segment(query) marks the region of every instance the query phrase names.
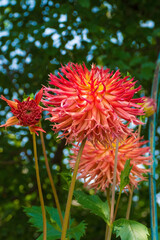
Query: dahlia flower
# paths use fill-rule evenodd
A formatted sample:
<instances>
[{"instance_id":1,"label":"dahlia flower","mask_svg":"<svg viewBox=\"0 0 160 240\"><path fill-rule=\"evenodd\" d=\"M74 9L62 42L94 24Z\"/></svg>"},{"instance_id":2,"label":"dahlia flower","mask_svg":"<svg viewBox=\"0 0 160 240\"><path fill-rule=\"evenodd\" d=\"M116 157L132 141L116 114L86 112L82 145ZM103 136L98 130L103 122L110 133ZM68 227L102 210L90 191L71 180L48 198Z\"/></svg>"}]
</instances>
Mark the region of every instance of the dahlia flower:
<instances>
[{"instance_id":1,"label":"dahlia flower","mask_svg":"<svg viewBox=\"0 0 160 240\"><path fill-rule=\"evenodd\" d=\"M151 116L155 113L157 109L156 102L155 103L154 99L147 97L142 98L144 99L144 103L142 105L144 112L146 117L150 117Z\"/></svg>"},{"instance_id":2,"label":"dahlia flower","mask_svg":"<svg viewBox=\"0 0 160 240\"><path fill-rule=\"evenodd\" d=\"M84 186L90 189L91 188L98 190L105 191L105 189L109 187L109 185L113 183L114 162L115 158L115 143L113 148L107 148L101 144L97 144L95 148L91 142L87 141L82 154L79 166L78 172L79 174L78 179L84 179ZM129 176L130 182L135 188L139 182L147 179L142 175L149 172L150 170L143 167L142 169L142 164L146 166L151 164L151 154L145 155L150 152L150 147L141 147L149 141L138 141L143 138L139 138L136 132L136 138L133 136L128 136L123 143L119 143L118 154L117 177L116 181L116 185L119 186L120 182L120 178L121 172L124 168L126 160L130 159L130 164L132 168ZM70 164L71 167L74 167L75 162L78 151L78 147L73 147L72 151L75 155L71 155ZM129 185L126 187L130 189Z\"/></svg>"},{"instance_id":3,"label":"dahlia flower","mask_svg":"<svg viewBox=\"0 0 160 240\"><path fill-rule=\"evenodd\" d=\"M38 135L37 131L40 131L45 132L43 129L36 125L39 123L42 113L42 107L38 105L40 103L43 93L43 88L36 94L35 99L35 100L28 97L27 100L21 102L18 100L16 100L12 101L7 99L2 95L1 94L1 99L2 99L7 102L7 103L11 108L11 112L12 112L14 116L10 117L5 124L1 125L0 126L1 127L8 127L14 125L29 126L30 132L33 132L37 134Z\"/></svg>"},{"instance_id":4,"label":"dahlia flower","mask_svg":"<svg viewBox=\"0 0 160 240\"><path fill-rule=\"evenodd\" d=\"M69 142L77 141L80 142L85 138L86 138L94 143L99 142L110 145L117 137L119 141L127 134L131 133L132 130L128 128L124 121L131 122L135 124L142 124L136 117L138 115L143 115L143 108L138 104L144 101L140 98L133 98L134 94L139 91L142 87L134 88L136 82L128 77L129 76L122 78L118 69L115 73L110 71L110 69L99 68L94 65L92 65L90 72L83 63L83 66L72 63L67 64L69 65L63 66L58 74L58 77L50 73L50 86L44 88L44 93L45 97L42 101L51 116L49 120L54 123L53 128L54 132L63 131L62 136L66 137Z\"/></svg>"}]
</instances>

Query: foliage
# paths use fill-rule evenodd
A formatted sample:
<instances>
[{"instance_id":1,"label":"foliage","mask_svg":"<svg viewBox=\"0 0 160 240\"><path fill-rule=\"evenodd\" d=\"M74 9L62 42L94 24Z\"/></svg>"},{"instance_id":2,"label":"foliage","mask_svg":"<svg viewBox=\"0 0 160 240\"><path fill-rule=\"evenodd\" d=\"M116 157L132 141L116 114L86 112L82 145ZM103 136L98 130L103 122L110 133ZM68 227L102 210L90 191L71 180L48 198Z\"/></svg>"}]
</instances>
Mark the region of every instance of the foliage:
<instances>
[{"instance_id":1,"label":"foliage","mask_svg":"<svg viewBox=\"0 0 160 240\"><path fill-rule=\"evenodd\" d=\"M113 231L116 235L116 238L120 236L122 240L129 240L127 239L134 240L147 240L148 238L149 233L147 227L142 224L135 221L124 219L121 218L113 222ZM93 213L97 215L102 218L105 222L109 224L109 219L110 215L109 208L107 201L103 202L97 195L88 195L81 191L75 191L74 194L77 200L83 207L88 209ZM130 160L129 159L122 174L120 175L125 175L127 176L128 174L126 169L129 169L130 164ZM126 185L129 181L123 180L127 178L126 177L121 181L126 183ZM120 186L125 186L123 182L122 185Z\"/></svg>"},{"instance_id":2,"label":"foliage","mask_svg":"<svg viewBox=\"0 0 160 240\"><path fill-rule=\"evenodd\" d=\"M113 230L117 237L120 236L122 240L147 240L148 238L149 233L147 227L142 224L132 220L123 219L119 219L114 222L114 226Z\"/></svg>"},{"instance_id":3,"label":"foliage","mask_svg":"<svg viewBox=\"0 0 160 240\"><path fill-rule=\"evenodd\" d=\"M57 239L61 237L61 230L62 228L58 213L57 209L56 209L52 207L46 207L47 217L47 240ZM26 213L30 218L29 217L29 221L34 227L38 228L39 233L40 232L43 232L43 222L41 210L41 207L33 206L30 208L26 208L24 209ZM74 238L75 240L79 240L85 233L85 228L86 226L84 222L81 222L79 225L75 226L74 227L73 221L71 218L69 223L70 227L68 230L67 234L69 238L69 239ZM37 240L42 240L43 238L43 234L41 234L38 238Z\"/></svg>"},{"instance_id":4,"label":"foliage","mask_svg":"<svg viewBox=\"0 0 160 240\"><path fill-rule=\"evenodd\" d=\"M130 160L127 160L125 164L124 169L121 173L120 180L121 178L120 185L120 192L122 192L122 191L125 187L125 186L129 184L129 175L132 168L132 165L130 168Z\"/></svg>"},{"instance_id":5,"label":"foliage","mask_svg":"<svg viewBox=\"0 0 160 240\"><path fill-rule=\"evenodd\" d=\"M83 207L88 209L93 213L97 215L103 219L106 223L109 223L109 219L110 213L108 204L107 200L106 202L104 202L100 199L98 195L90 195L83 193L85 192L79 191L75 191L74 194L77 200Z\"/></svg>"}]
</instances>

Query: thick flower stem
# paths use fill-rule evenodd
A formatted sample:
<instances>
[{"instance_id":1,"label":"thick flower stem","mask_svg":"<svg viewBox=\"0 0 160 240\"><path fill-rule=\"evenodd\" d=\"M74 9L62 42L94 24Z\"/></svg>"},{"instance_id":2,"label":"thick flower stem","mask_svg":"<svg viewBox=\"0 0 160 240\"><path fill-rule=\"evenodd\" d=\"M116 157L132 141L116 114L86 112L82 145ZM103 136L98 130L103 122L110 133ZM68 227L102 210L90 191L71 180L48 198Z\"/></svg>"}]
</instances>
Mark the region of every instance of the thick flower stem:
<instances>
[{"instance_id":1,"label":"thick flower stem","mask_svg":"<svg viewBox=\"0 0 160 240\"><path fill-rule=\"evenodd\" d=\"M139 123L138 132L139 137L140 137L141 131L141 129L142 125L140 124Z\"/></svg>"},{"instance_id":2,"label":"thick flower stem","mask_svg":"<svg viewBox=\"0 0 160 240\"><path fill-rule=\"evenodd\" d=\"M114 221L116 217L119 204L121 196L121 192L120 191L118 197L117 201L114 215L113 220Z\"/></svg>"},{"instance_id":3,"label":"thick flower stem","mask_svg":"<svg viewBox=\"0 0 160 240\"><path fill-rule=\"evenodd\" d=\"M60 205L58 197L55 186L53 180L51 172L49 165L47 156L46 151L44 139L43 134L44 133L40 131L40 135L42 146L44 156L45 160L45 163L47 171L51 186L53 193L53 194L55 201L56 205L59 215L61 223L62 225L63 223L63 219ZM39 123L39 125L42 129L41 123Z\"/></svg>"},{"instance_id":4,"label":"thick flower stem","mask_svg":"<svg viewBox=\"0 0 160 240\"><path fill-rule=\"evenodd\" d=\"M105 236L105 240L107 240L108 235L109 231L109 226L110 225L106 224L106 229Z\"/></svg>"},{"instance_id":5,"label":"thick flower stem","mask_svg":"<svg viewBox=\"0 0 160 240\"><path fill-rule=\"evenodd\" d=\"M46 216L44 202L42 191L40 179L39 170L38 162L37 153L36 142L36 138L35 133L32 134L33 138L33 147L34 151L35 165L36 174L38 189L40 201L42 211L43 223L43 240L47 240L47 231L46 220Z\"/></svg>"},{"instance_id":6,"label":"thick flower stem","mask_svg":"<svg viewBox=\"0 0 160 240\"><path fill-rule=\"evenodd\" d=\"M132 198L133 194L134 186L132 186L131 191L129 197L128 205L127 209L126 218L128 221L130 214L131 206L132 202Z\"/></svg>"},{"instance_id":7,"label":"thick flower stem","mask_svg":"<svg viewBox=\"0 0 160 240\"><path fill-rule=\"evenodd\" d=\"M113 220L113 222L112 222L110 227L107 225L106 231L105 240L107 240L107 236L109 240L110 238L111 240L111 237L113 225L112 225L116 217L117 212L119 204L119 203L121 196L121 192L119 192L119 195L117 201L114 215Z\"/></svg>"},{"instance_id":8,"label":"thick flower stem","mask_svg":"<svg viewBox=\"0 0 160 240\"><path fill-rule=\"evenodd\" d=\"M112 193L111 205L110 220L110 227L108 235L108 239L106 240L110 240L111 239L113 224L114 208L115 199L115 195L116 179L117 168L118 156L118 146L119 142L117 139L116 144L115 156L114 169L113 178Z\"/></svg>"},{"instance_id":9,"label":"thick flower stem","mask_svg":"<svg viewBox=\"0 0 160 240\"><path fill-rule=\"evenodd\" d=\"M64 219L63 224L62 231L61 240L65 240L67 229L69 218L69 216L71 205L73 194L74 189L75 185L76 179L77 174L80 160L85 144L86 140L86 137L82 142L77 156L76 163L75 163L73 175L69 191L68 196L66 207Z\"/></svg>"},{"instance_id":10,"label":"thick flower stem","mask_svg":"<svg viewBox=\"0 0 160 240\"><path fill-rule=\"evenodd\" d=\"M107 238L108 236L107 240L111 240L112 233L113 225L110 225L109 228Z\"/></svg>"},{"instance_id":11,"label":"thick flower stem","mask_svg":"<svg viewBox=\"0 0 160 240\"><path fill-rule=\"evenodd\" d=\"M110 186L109 186L106 191L107 193L107 200L110 211L111 209L110 196Z\"/></svg>"},{"instance_id":12,"label":"thick flower stem","mask_svg":"<svg viewBox=\"0 0 160 240\"><path fill-rule=\"evenodd\" d=\"M134 188L134 186L132 186L131 191L129 197L127 209L126 215L126 219L128 220L130 216L131 207L133 194ZM141 129L142 125L140 124L139 124L138 129L138 133L139 139L141 134ZM141 118L140 116L140 120L143 120Z\"/></svg>"},{"instance_id":13,"label":"thick flower stem","mask_svg":"<svg viewBox=\"0 0 160 240\"><path fill-rule=\"evenodd\" d=\"M110 196L110 185L106 190L107 197L108 207L109 205L109 210L111 210ZM107 223L106 225L106 229L105 236L105 240L107 240L108 233L109 229L109 225Z\"/></svg>"}]
</instances>

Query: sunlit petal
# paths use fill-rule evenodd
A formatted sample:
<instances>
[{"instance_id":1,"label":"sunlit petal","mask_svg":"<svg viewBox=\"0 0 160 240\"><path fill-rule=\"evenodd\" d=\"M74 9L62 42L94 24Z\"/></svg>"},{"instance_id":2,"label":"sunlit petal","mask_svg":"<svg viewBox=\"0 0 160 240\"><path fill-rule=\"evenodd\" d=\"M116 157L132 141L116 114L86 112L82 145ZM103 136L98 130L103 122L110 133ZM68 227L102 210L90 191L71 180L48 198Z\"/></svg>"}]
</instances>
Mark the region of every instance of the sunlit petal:
<instances>
[{"instance_id":1,"label":"sunlit petal","mask_svg":"<svg viewBox=\"0 0 160 240\"><path fill-rule=\"evenodd\" d=\"M2 95L1 94L1 99L7 102L8 105L12 108L18 109L17 108L17 102L12 101L7 99Z\"/></svg>"},{"instance_id":2,"label":"sunlit petal","mask_svg":"<svg viewBox=\"0 0 160 240\"><path fill-rule=\"evenodd\" d=\"M93 64L90 71L86 68L85 64L81 65L70 63L68 65L62 66L61 70L58 74L58 77L50 73L50 87L44 87L44 98L42 101L51 116L49 119L53 124L53 129L55 132L62 131L68 142L76 141L81 142L85 137L93 143L100 142L104 144L111 145L114 140L118 138L121 142L125 135L131 134L132 130L128 128L124 121L131 122L135 124L142 124L136 116L144 114L141 105L138 104L142 102L141 98L133 98L135 94L139 91L141 87L135 88L135 81L127 76L123 78L118 70L114 73L107 69L99 68L94 65Z\"/></svg>"},{"instance_id":3,"label":"sunlit petal","mask_svg":"<svg viewBox=\"0 0 160 240\"><path fill-rule=\"evenodd\" d=\"M9 127L10 126L19 124L19 121L17 117L13 116L7 120L5 124L1 125L0 126L1 127Z\"/></svg>"}]
</instances>

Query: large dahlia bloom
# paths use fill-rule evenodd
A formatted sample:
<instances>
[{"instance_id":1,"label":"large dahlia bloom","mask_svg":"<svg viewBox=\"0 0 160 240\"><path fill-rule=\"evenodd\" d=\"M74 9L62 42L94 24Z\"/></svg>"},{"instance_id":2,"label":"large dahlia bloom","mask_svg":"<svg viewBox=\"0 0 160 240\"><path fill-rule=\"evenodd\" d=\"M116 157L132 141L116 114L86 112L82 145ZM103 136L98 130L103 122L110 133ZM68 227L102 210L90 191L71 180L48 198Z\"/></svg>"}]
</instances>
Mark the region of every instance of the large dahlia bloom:
<instances>
[{"instance_id":1,"label":"large dahlia bloom","mask_svg":"<svg viewBox=\"0 0 160 240\"><path fill-rule=\"evenodd\" d=\"M113 183L113 178L115 155L115 148L108 148L101 144L97 144L95 148L91 142L87 141L82 154L80 162L78 172L79 174L78 179L84 179L84 186L88 188L92 188L98 190L105 191L105 189L109 187L109 185ZM139 141L143 138L139 138L137 133L136 138L132 136L127 137L123 143L119 143L118 154L118 159L116 181L116 185L119 186L120 182L120 178L121 172L124 168L126 160L130 159L130 165L133 165L129 176L130 182L136 188L138 183L140 181L146 180L146 177L142 175L147 173L151 170L142 167L142 163L145 167L146 166L151 164L151 157L150 152L150 148L143 145L149 141ZM73 147L72 151L75 155L71 155L70 164L73 168L75 163L78 151L78 147ZM128 184L127 188L130 188Z\"/></svg>"},{"instance_id":2,"label":"large dahlia bloom","mask_svg":"<svg viewBox=\"0 0 160 240\"><path fill-rule=\"evenodd\" d=\"M92 65L90 72L83 63L83 66L77 64L69 63L68 65L62 66L61 70L58 74L58 77L50 73L50 86L45 88L43 104L47 107L46 109L51 116L49 120L54 123L53 128L54 132L63 131L62 135L66 137L69 142L77 141L80 142L85 138L86 138L94 143L99 142L106 144L111 144L117 137L120 142L124 135L131 133L131 129L127 128L126 120L129 123L140 124L141 122L135 117L138 115L143 115L143 109L138 103L142 102L142 98L133 98L135 93L139 91L141 87L135 88L135 82L127 76L128 77L121 77L119 70L115 72L109 72L110 69L99 68L94 65Z\"/></svg>"},{"instance_id":3,"label":"large dahlia bloom","mask_svg":"<svg viewBox=\"0 0 160 240\"><path fill-rule=\"evenodd\" d=\"M11 112L12 112L14 116L10 117L5 124L1 125L0 126L1 127L8 127L14 125L28 126L30 130L31 134L33 132L37 134L38 134L37 131L41 131L45 132L43 129L36 125L39 123L42 115L42 108L39 104L41 100L43 93L43 88L36 94L35 99L35 100L28 97L27 100L25 100L21 102L18 100L13 101L6 99L2 94L1 99L3 100L7 102L7 103L11 108Z\"/></svg>"}]
</instances>

